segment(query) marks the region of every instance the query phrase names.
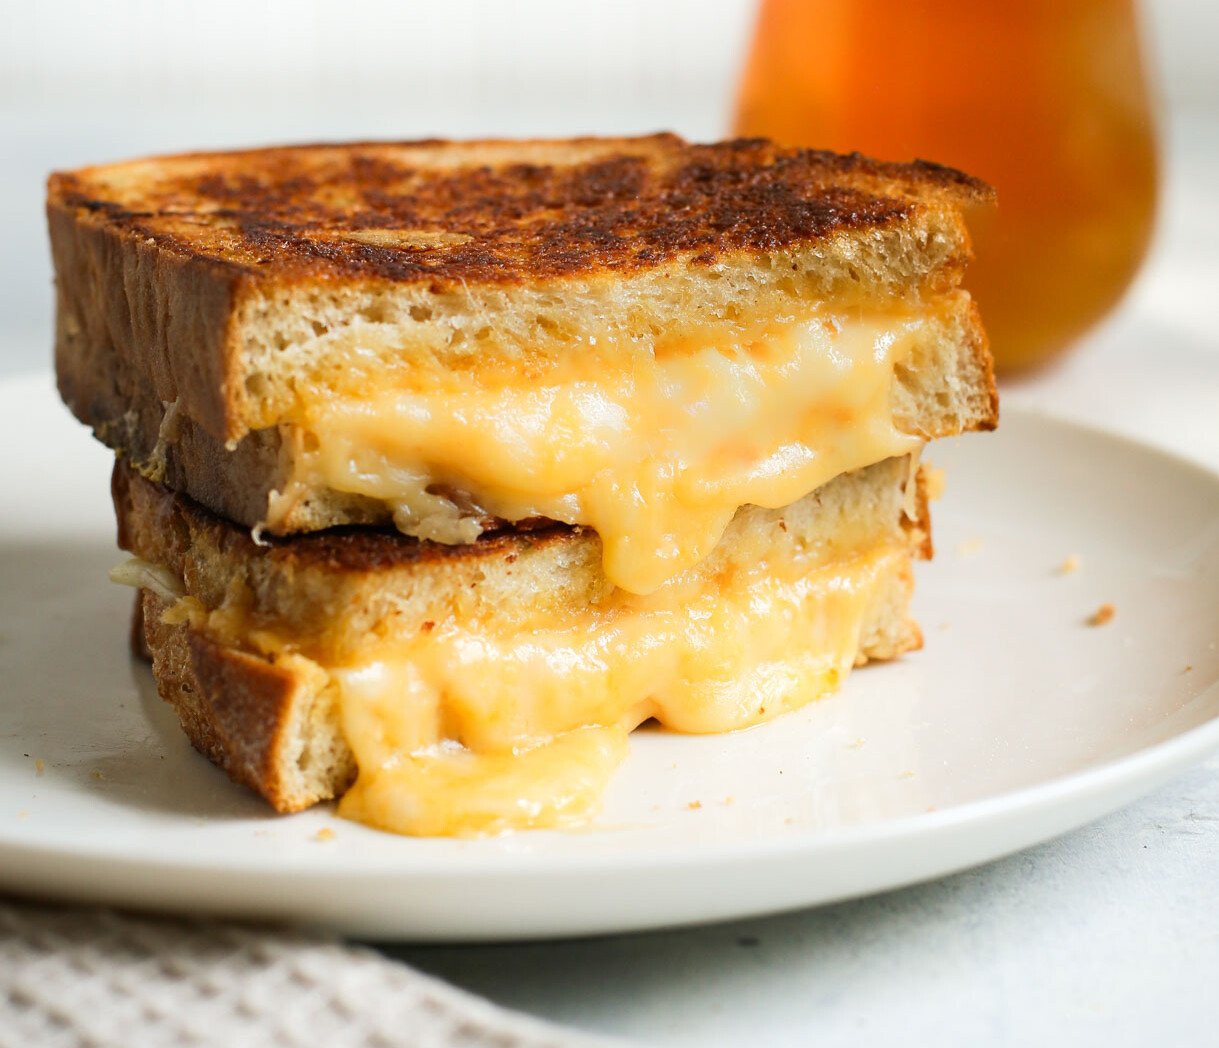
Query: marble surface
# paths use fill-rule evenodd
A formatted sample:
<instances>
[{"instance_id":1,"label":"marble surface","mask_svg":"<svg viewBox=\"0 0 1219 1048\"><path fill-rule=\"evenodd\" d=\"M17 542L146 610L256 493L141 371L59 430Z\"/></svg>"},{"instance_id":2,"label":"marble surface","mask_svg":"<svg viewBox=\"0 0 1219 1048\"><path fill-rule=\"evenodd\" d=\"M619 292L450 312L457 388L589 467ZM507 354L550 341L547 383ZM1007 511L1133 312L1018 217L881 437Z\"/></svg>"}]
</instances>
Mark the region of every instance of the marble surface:
<instances>
[{"instance_id":1,"label":"marble surface","mask_svg":"<svg viewBox=\"0 0 1219 1048\"><path fill-rule=\"evenodd\" d=\"M1075 833L999 862L933 883L831 907L704 928L563 943L461 947L383 946L388 954L514 1008L643 1044L680 1046L893 1045L1201 1045L1217 1043L1219 956L1219 758L1212 759L1138 804ZM1147 265L1122 308L1059 366L1004 388L1005 400L1128 434L1219 469L1219 340L1213 314L1219 291L1219 123L1208 115L1178 116L1168 128L1164 199L1157 238Z\"/></svg>"}]
</instances>

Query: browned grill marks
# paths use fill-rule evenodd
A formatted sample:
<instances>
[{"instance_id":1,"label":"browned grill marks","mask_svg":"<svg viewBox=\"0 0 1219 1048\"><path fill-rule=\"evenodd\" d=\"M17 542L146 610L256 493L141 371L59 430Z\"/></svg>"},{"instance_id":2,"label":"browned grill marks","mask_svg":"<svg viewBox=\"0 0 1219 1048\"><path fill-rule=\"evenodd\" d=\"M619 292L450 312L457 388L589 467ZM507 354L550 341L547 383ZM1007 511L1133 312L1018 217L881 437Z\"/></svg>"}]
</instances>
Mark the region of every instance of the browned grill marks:
<instances>
[{"instance_id":1,"label":"browned grill marks","mask_svg":"<svg viewBox=\"0 0 1219 1048\"><path fill-rule=\"evenodd\" d=\"M470 162L443 173L410 162L436 143L281 148L158 160L158 178L140 193L90 177L90 170L52 176L51 196L171 250L191 252L254 275L270 264L281 277L312 279L333 275L443 285L463 281L510 283L609 270L621 272L649 267L683 256L705 265L731 252L771 250L848 231L882 226L938 201L987 200L989 188L958 172L927 163L887 164L854 155L782 148L760 139L690 146L674 136L613 141L566 165ZM401 231L401 236L343 236L363 231ZM846 173L853 176L853 186L835 185ZM489 142L480 157L494 156L495 144Z\"/></svg>"}]
</instances>

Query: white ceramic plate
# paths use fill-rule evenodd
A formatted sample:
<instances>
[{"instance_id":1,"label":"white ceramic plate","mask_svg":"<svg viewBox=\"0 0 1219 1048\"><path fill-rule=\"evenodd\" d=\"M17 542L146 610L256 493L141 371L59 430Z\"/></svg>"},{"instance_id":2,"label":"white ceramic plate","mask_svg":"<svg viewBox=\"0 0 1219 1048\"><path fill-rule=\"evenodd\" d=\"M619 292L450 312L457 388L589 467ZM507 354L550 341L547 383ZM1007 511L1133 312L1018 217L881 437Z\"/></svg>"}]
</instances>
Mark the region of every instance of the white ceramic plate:
<instances>
[{"instance_id":1,"label":"white ceramic plate","mask_svg":"<svg viewBox=\"0 0 1219 1048\"><path fill-rule=\"evenodd\" d=\"M327 809L278 818L191 751L145 669L126 655L130 593L107 582L104 572L117 560L107 491L110 456L60 407L46 378L0 382L0 808L0 889L137 907L305 921L365 936L459 940L577 935L698 922L810 905L911 883L993 859L1082 824L1137 797L1219 744L1219 477L1119 438L1011 411L998 434L941 443L930 456L948 472L948 493L935 509L936 560L920 571L917 611L928 641L922 653L853 674L841 694L768 725L718 738L639 732L596 828L579 834L525 833L487 841L414 840L387 836L338 819ZM1108 626L1084 624L1103 602L1117 609ZM1081 566L1067 575L1057 569L1073 553Z\"/></svg>"}]
</instances>

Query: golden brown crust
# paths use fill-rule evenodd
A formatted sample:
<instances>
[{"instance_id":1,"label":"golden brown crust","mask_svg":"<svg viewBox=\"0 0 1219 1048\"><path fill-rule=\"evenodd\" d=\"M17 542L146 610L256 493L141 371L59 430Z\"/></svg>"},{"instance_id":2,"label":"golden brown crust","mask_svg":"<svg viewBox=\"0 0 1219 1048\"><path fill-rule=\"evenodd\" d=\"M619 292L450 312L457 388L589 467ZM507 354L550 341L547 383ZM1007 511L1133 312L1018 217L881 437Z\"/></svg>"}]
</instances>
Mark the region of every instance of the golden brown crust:
<instances>
[{"instance_id":1,"label":"golden brown crust","mask_svg":"<svg viewBox=\"0 0 1219 1048\"><path fill-rule=\"evenodd\" d=\"M298 686L290 674L279 670L266 661L223 647L180 626L168 626L160 620L167 606L156 595L141 590L146 645L153 654L154 671L162 697L171 702L188 737L196 749L235 780L259 791L278 809L284 802L275 769L274 754Z\"/></svg>"},{"instance_id":2,"label":"golden brown crust","mask_svg":"<svg viewBox=\"0 0 1219 1048\"><path fill-rule=\"evenodd\" d=\"M990 187L962 173L930 163L892 164L863 157L781 147L760 138L694 146L670 134L644 138L547 142L375 143L292 147L158 158L150 164L135 162L54 174L48 187L51 207L76 213L79 223L155 246L173 257L198 259L251 280L369 279L448 286L464 282L520 283L601 271L632 272L683 257L705 265L731 253L766 251L903 221L919 208L990 200ZM446 169L433 167L438 152L456 158Z\"/></svg>"},{"instance_id":3,"label":"golden brown crust","mask_svg":"<svg viewBox=\"0 0 1219 1048\"><path fill-rule=\"evenodd\" d=\"M161 536L161 546L172 560L181 556L200 533L207 532L214 544L235 561L257 557L274 571L292 575L308 569L338 574L383 572L391 569L434 570L450 563L493 562L552 544L562 544L587 530L556 523L524 528L509 527L486 533L471 545L450 545L423 541L406 536L391 527L342 526L295 536L260 535L256 543L250 530L218 518L192 500L160 484L148 482L118 460L112 473L111 491L117 510L119 547L136 552L141 544L131 529L151 523Z\"/></svg>"},{"instance_id":4,"label":"golden brown crust","mask_svg":"<svg viewBox=\"0 0 1219 1048\"><path fill-rule=\"evenodd\" d=\"M191 744L235 781L257 791L279 812L298 811L342 793L355 777L354 759L337 733L337 723L308 723L309 709L316 701L317 679L292 665L281 665L222 644L185 625L166 625L161 619L168 606L158 597L145 590L140 591L146 646L153 660L153 670L161 697L172 705ZM301 733L323 733L335 753L319 775L304 775L298 751Z\"/></svg>"},{"instance_id":5,"label":"golden brown crust","mask_svg":"<svg viewBox=\"0 0 1219 1048\"><path fill-rule=\"evenodd\" d=\"M935 554L932 538L928 473L925 467L919 466L914 478L914 488L911 512L902 512L902 527L907 536L910 549L914 557L923 560L931 560Z\"/></svg>"},{"instance_id":6,"label":"golden brown crust","mask_svg":"<svg viewBox=\"0 0 1219 1048\"><path fill-rule=\"evenodd\" d=\"M173 403L216 441L228 442L275 423L291 396L275 369L309 338L348 324L390 322L403 332L403 346L472 343L492 324L521 346L567 343L571 319L670 330L764 298L781 311L788 284L803 294L893 297L956 287L969 254L961 207L991 197L988 187L959 173L922 162L904 165L779 147L759 139L697 146L664 134L648 138L527 142L349 144L165 157L58 173L50 178L47 207L58 292L56 359L61 394L77 416L94 427L114 426L140 385L159 401Z\"/></svg>"},{"instance_id":7,"label":"golden brown crust","mask_svg":"<svg viewBox=\"0 0 1219 1048\"><path fill-rule=\"evenodd\" d=\"M146 662L152 662L152 652L148 647L145 635L142 592L137 591L133 604L132 617L129 632L129 645L132 655Z\"/></svg>"},{"instance_id":8,"label":"golden brown crust","mask_svg":"<svg viewBox=\"0 0 1219 1048\"><path fill-rule=\"evenodd\" d=\"M59 393L78 418L92 425L120 416L141 388L152 386L166 402L184 392L199 422L213 432L222 433L227 425L223 398L214 394L228 388L233 359L230 353L189 351L189 347L225 346L235 299L233 282L198 260L162 250L156 243L125 233L120 235L93 221L79 221L72 209L50 203L48 221L56 278L57 306L55 357Z\"/></svg>"}]
</instances>

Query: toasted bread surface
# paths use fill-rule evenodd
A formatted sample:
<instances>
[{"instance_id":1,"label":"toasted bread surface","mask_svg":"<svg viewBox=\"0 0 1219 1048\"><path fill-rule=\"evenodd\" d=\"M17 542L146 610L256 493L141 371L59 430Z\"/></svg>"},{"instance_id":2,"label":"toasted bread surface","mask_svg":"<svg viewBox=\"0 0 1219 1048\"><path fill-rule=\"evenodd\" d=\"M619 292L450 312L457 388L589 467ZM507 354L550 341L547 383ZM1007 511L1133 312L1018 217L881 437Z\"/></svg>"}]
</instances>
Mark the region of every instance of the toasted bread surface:
<instances>
[{"instance_id":1,"label":"toasted bread surface","mask_svg":"<svg viewBox=\"0 0 1219 1048\"><path fill-rule=\"evenodd\" d=\"M669 133L634 139L376 143L287 147L154 158L55 174L49 186L53 205L96 215L107 227L248 276L298 280L366 278L441 286L469 283L519 283L609 270L635 272L684 256L706 265L733 253L767 251L894 223L922 208L989 200L990 187L958 171L921 161L901 165L823 151L784 149L760 138L694 146Z\"/></svg>"},{"instance_id":2,"label":"toasted bread surface","mask_svg":"<svg viewBox=\"0 0 1219 1048\"><path fill-rule=\"evenodd\" d=\"M218 642L185 625L166 625L161 618L169 606L157 595L143 589L137 594L136 617L143 627L142 653L151 660L159 692L173 707L191 744L235 781L258 792L279 812L296 811L341 794L356 777L355 761L341 731L333 697L326 692L324 674L312 672L303 661L282 665Z\"/></svg>"},{"instance_id":3,"label":"toasted bread surface","mask_svg":"<svg viewBox=\"0 0 1219 1048\"><path fill-rule=\"evenodd\" d=\"M57 174L49 182L48 212L58 289L57 364L61 393L80 418L93 425L114 421L112 409L142 383L221 443L275 423L301 383L325 383L325 336L358 324L381 327L387 366L401 366L421 354L457 368L488 352L569 353L588 329L633 336L733 318L743 308L780 311L795 300L832 299L850 303L942 293L958 284L969 251L961 209L991 199L988 187L957 172L920 162L902 165L779 147L757 139L698 146L663 134L646 138L533 142L353 144L165 157ZM111 376L112 389L98 388L97 370Z\"/></svg>"}]
</instances>

